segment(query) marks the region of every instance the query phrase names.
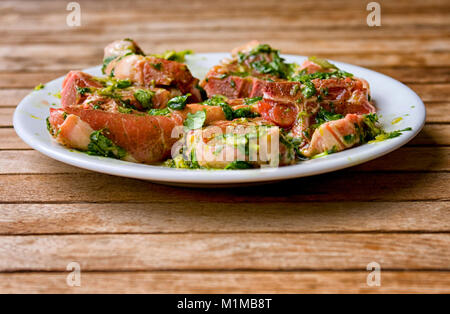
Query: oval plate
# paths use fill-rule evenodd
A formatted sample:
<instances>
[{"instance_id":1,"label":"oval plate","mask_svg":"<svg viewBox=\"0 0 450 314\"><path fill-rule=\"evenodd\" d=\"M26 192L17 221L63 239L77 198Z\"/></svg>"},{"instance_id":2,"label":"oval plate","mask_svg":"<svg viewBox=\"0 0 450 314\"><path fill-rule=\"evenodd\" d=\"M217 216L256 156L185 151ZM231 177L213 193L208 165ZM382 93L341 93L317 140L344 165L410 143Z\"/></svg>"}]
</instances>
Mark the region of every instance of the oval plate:
<instances>
[{"instance_id":1,"label":"oval plate","mask_svg":"<svg viewBox=\"0 0 450 314\"><path fill-rule=\"evenodd\" d=\"M370 84L372 96L380 116L380 120L386 131L391 131L411 127L413 131L408 131L396 138L372 144L367 144L313 160L300 162L295 165L277 168L271 168L244 170L186 170L132 163L108 158L93 156L71 150L57 144L47 132L45 119L49 114L49 107L60 107L60 100L53 95L60 92L63 76L46 84L42 90L34 91L23 99L15 111L13 121L14 127L17 133L28 145L46 155L59 161L75 166L90 170L113 175L142 179L166 184L192 186L205 186L209 187L266 182L316 175L357 165L384 155L400 147L415 137L422 128L425 121L425 107L421 99L409 88L400 82L382 74L356 66L338 62L334 62L338 67L359 77L366 79ZM187 56L187 63L194 76L200 78L204 77L209 68L219 63L221 59L230 56L225 53L207 53ZM287 61L300 63L306 58L302 56L284 55ZM101 76L100 66L85 70L86 73ZM393 125L392 120L402 118L400 122Z\"/></svg>"}]
</instances>

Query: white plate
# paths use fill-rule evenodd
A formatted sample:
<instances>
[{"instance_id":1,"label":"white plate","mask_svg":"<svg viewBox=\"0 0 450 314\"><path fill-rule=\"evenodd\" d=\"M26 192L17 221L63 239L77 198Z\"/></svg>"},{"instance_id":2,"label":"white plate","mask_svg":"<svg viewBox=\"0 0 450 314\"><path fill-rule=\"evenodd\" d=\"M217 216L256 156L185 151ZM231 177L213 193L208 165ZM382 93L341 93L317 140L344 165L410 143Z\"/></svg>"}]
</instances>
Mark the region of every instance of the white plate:
<instances>
[{"instance_id":1,"label":"white plate","mask_svg":"<svg viewBox=\"0 0 450 314\"><path fill-rule=\"evenodd\" d=\"M381 118L381 122L387 131L411 127L412 131L405 132L399 137L381 142L363 145L324 157L299 163L295 165L271 169L233 170L186 170L132 163L108 158L93 156L67 149L57 144L47 132L45 119L49 114L49 107L54 103L56 108L61 105L58 99L52 95L58 92L61 88L63 76L46 84L44 90L34 91L23 99L15 111L13 122L17 134L31 147L50 157L65 163L90 170L108 174L141 179L167 184L193 186L217 186L231 184L245 184L261 182L267 182L314 175L350 167L371 160L386 154L400 147L412 139L423 127L425 120L425 106L419 97L409 88L403 84L385 75L353 65L335 62L338 67L359 77L366 79L370 84L372 95ZM209 53L188 56L187 61L189 67L196 77L202 78L210 67L219 63L221 59L230 55L223 53ZM285 55L286 60L300 63L306 58L301 56ZM85 70L85 72L95 75L101 75L100 66ZM392 120L402 117L401 121L393 125Z\"/></svg>"}]
</instances>

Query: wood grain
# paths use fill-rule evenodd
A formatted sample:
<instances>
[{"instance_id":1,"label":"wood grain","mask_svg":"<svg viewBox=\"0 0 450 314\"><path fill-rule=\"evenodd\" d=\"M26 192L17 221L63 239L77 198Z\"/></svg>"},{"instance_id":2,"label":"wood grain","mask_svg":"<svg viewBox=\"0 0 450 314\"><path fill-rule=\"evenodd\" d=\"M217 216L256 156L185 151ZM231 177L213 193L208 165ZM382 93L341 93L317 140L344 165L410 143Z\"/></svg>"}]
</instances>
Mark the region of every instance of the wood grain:
<instances>
[{"instance_id":1,"label":"wood grain","mask_svg":"<svg viewBox=\"0 0 450 314\"><path fill-rule=\"evenodd\" d=\"M175 188L138 180L91 173L43 175L2 175L2 179L9 184L0 186L0 202L7 203L30 202L158 202L166 203L193 201L199 202L212 201L227 203L238 202L272 202L325 201L409 201L432 200L449 201L448 186L444 184L450 179L450 173L435 173L419 172L397 173L364 173L364 175L347 171L341 171L335 173L281 182L263 186L251 187L212 189Z\"/></svg>"},{"instance_id":2,"label":"wood grain","mask_svg":"<svg viewBox=\"0 0 450 314\"><path fill-rule=\"evenodd\" d=\"M369 262L376 261L386 270L447 270L450 263L450 251L441 249L450 242L450 234L299 234L281 233L276 235L255 233L249 234L210 234L206 234L114 235L98 235L94 237L82 235L0 236L0 271L64 271L70 262L78 262L83 270L98 271L176 270L251 270L357 270L364 269Z\"/></svg>"},{"instance_id":3,"label":"wood grain","mask_svg":"<svg viewBox=\"0 0 450 314\"><path fill-rule=\"evenodd\" d=\"M105 273L81 272L81 287L69 287L66 282L68 273L6 273L0 274L0 291L7 293L97 293L101 292L108 293L172 293L176 294L197 293L287 293L291 294L306 293L450 293L450 272L405 271L399 272L381 271L381 287L369 287L366 283L368 272L359 271L355 272L318 271L310 272L306 271L302 272L288 271L284 272L262 271L247 272L243 271L203 272L188 272L154 271L150 272L111 272Z\"/></svg>"},{"instance_id":4,"label":"wood grain","mask_svg":"<svg viewBox=\"0 0 450 314\"><path fill-rule=\"evenodd\" d=\"M450 171L450 147L404 147L384 157L368 163L349 169L349 171L421 171L424 167L431 171ZM26 151L22 152L12 151L0 151L0 168L2 174L51 174L74 173L85 173L87 170L70 166L49 158L36 151Z\"/></svg>"},{"instance_id":5,"label":"wood grain","mask_svg":"<svg viewBox=\"0 0 450 314\"><path fill-rule=\"evenodd\" d=\"M450 213L450 207L447 202L301 202L278 204L280 203L249 203L186 202L165 204L158 203L130 204L0 204L0 234L7 235L44 234L78 234L151 233L218 233L283 232L416 232L450 232L450 227L447 218Z\"/></svg>"},{"instance_id":6,"label":"wood grain","mask_svg":"<svg viewBox=\"0 0 450 314\"><path fill-rule=\"evenodd\" d=\"M0 149L30 149L30 147L21 140L17 135L13 128L0 128Z\"/></svg>"}]
</instances>

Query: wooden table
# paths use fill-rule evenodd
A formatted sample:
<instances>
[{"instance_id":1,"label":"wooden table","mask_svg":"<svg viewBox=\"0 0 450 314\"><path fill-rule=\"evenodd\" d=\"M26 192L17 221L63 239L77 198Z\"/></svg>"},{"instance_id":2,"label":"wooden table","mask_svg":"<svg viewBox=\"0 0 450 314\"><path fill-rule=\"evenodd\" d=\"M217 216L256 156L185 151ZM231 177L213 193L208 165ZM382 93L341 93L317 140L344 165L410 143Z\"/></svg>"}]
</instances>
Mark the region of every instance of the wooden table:
<instances>
[{"instance_id":1,"label":"wooden table","mask_svg":"<svg viewBox=\"0 0 450 314\"><path fill-rule=\"evenodd\" d=\"M367 1L286 0L168 1L81 1L81 27L66 26L66 1L2 1L0 6L0 292L163 292L167 293L214 292L292 293L311 292L450 292L449 156L450 150L450 1L381 1L381 27L367 27ZM427 124L417 138L399 150L375 161L343 171L264 186L209 190L171 187L85 171L52 160L31 149L18 138L12 127L12 114L16 105L34 86L74 70L100 64L103 48L109 41L131 36L148 52L190 48L198 52L227 51L252 39L267 42L287 53L320 56L364 66L389 75L405 83L418 93L427 105ZM72 261L81 265L81 287L71 287L66 284L66 267ZM368 287L366 265L374 261L381 265L381 286Z\"/></svg>"}]
</instances>

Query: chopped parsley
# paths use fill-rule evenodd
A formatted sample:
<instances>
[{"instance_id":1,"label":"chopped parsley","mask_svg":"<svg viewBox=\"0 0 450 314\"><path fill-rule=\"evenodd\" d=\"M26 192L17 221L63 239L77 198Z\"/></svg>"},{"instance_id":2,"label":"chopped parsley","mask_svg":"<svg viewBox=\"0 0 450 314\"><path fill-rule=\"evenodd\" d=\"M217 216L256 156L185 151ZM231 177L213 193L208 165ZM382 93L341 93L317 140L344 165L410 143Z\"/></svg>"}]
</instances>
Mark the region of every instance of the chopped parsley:
<instances>
[{"instance_id":1,"label":"chopped parsley","mask_svg":"<svg viewBox=\"0 0 450 314\"><path fill-rule=\"evenodd\" d=\"M77 93L81 95L82 96L83 96L87 93L91 92L90 88L88 87L76 87L76 89Z\"/></svg>"},{"instance_id":2,"label":"chopped parsley","mask_svg":"<svg viewBox=\"0 0 450 314\"><path fill-rule=\"evenodd\" d=\"M224 102L220 104L220 105L224 113L226 119L229 120L233 120L234 118L234 112L232 108L230 107L228 103Z\"/></svg>"},{"instance_id":3,"label":"chopped parsley","mask_svg":"<svg viewBox=\"0 0 450 314\"><path fill-rule=\"evenodd\" d=\"M280 57L278 50L272 48L266 44L260 44L247 53L239 52L238 55L238 63L242 64L244 61L249 60L250 62L250 66L256 71L262 74L267 74L277 76L277 77L286 79L291 76L295 68L295 64L286 63L284 59ZM251 61L261 54L266 54L271 61L268 61L264 58L255 61Z\"/></svg>"},{"instance_id":4,"label":"chopped parsley","mask_svg":"<svg viewBox=\"0 0 450 314\"><path fill-rule=\"evenodd\" d=\"M126 151L122 148L116 145L109 139L104 135L102 134L103 130L99 130L91 133L90 138L90 142L88 145L88 149L87 154L100 156L120 159L126 156Z\"/></svg>"},{"instance_id":5,"label":"chopped parsley","mask_svg":"<svg viewBox=\"0 0 450 314\"><path fill-rule=\"evenodd\" d=\"M219 106L220 104L225 102L225 104L227 99L225 96L219 95L215 95L210 98L204 101L202 104L212 106Z\"/></svg>"},{"instance_id":6,"label":"chopped parsley","mask_svg":"<svg viewBox=\"0 0 450 314\"><path fill-rule=\"evenodd\" d=\"M131 86L132 84L132 82L128 79L122 80L118 79L120 80L116 80L115 85L115 87L119 89L123 89Z\"/></svg>"},{"instance_id":7,"label":"chopped parsley","mask_svg":"<svg viewBox=\"0 0 450 314\"><path fill-rule=\"evenodd\" d=\"M152 101L155 94L155 92L149 90L143 89L139 89L134 92L134 96L144 109L148 109L152 107Z\"/></svg>"},{"instance_id":8,"label":"chopped parsley","mask_svg":"<svg viewBox=\"0 0 450 314\"><path fill-rule=\"evenodd\" d=\"M314 79L321 79L338 78L342 78L353 77L353 74L347 72L342 70L337 70L330 72L317 72L309 74L306 74L306 70L305 69L295 74L295 75L289 78L289 80L304 83L310 81Z\"/></svg>"},{"instance_id":9,"label":"chopped parsley","mask_svg":"<svg viewBox=\"0 0 450 314\"><path fill-rule=\"evenodd\" d=\"M42 84L38 84L34 89L36 91L41 90L45 88L45 85L41 83Z\"/></svg>"},{"instance_id":10,"label":"chopped parsley","mask_svg":"<svg viewBox=\"0 0 450 314\"><path fill-rule=\"evenodd\" d=\"M310 81L306 81L304 84L304 85L301 90L302 90L302 93L306 99L313 97L316 93L317 92L314 84Z\"/></svg>"},{"instance_id":11,"label":"chopped parsley","mask_svg":"<svg viewBox=\"0 0 450 314\"><path fill-rule=\"evenodd\" d=\"M314 56L312 56L308 58L308 60L313 62L318 65L324 69L338 69L335 65L331 63L327 60L326 59L318 58Z\"/></svg>"},{"instance_id":12,"label":"chopped parsley","mask_svg":"<svg viewBox=\"0 0 450 314\"><path fill-rule=\"evenodd\" d=\"M46 120L46 124L48 132L52 135L54 135L54 131L53 128L50 123L49 118L51 117L47 117Z\"/></svg>"},{"instance_id":13,"label":"chopped parsley","mask_svg":"<svg viewBox=\"0 0 450 314\"><path fill-rule=\"evenodd\" d=\"M186 106L188 97L192 95L189 92L188 94L181 96L177 96L170 99L167 104L168 107L173 110L183 110Z\"/></svg>"},{"instance_id":14,"label":"chopped parsley","mask_svg":"<svg viewBox=\"0 0 450 314\"><path fill-rule=\"evenodd\" d=\"M152 62L152 65L151 63L152 67L158 71L161 71L162 69L162 65L163 67L162 63L158 63L154 64Z\"/></svg>"},{"instance_id":15,"label":"chopped parsley","mask_svg":"<svg viewBox=\"0 0 450 314\"><path fill-rule=\"evenodd\" d=\"M318 127L324 123L331 121L338 120L343 118L345 117L341 114L339 114L332 112L327 111L322 107L320 107L320 109L315 118L316 122L316 123L313 127L317 128Z\"/></svg>"},{"instance_id":16,"label":"chopped parsley","mask_svg":"<svg viewBox=\"0 0 450 314\"><path fill-rule=\"evenodd\" d=\"M129 114L133 113L133 110L131 108L121 107L123 106L118 106L117 108L120 113Z\"/></svg>"},{"instance_id":17,"label":"chopped parsley","mask_svg":"<svg viewBox=\"0 0 450 314\"><path fill-rule=\"evenodd\" d=\"M230 106L226 101L226 97L220 95L216 95L203 102L204 105L215 106L220 106L222 109L227 120L233 120L234 117L233 110Z\"/></svg>"},{"instance_id":18,"label":"chopped parsley","mask_svg":"<svg viewBox=\"0 0 450 314\"><path fill-rule=\"evenodd\" d=\"M260 116L258 113L254 112L252 112L250 107L243 107L233 111L233 117L234 119L241 118L254 118Z\"/></svg>"},{"instance_id":19,"label":"chopped parsley","mask_svg":"<svg viewBox=\"0 0 450 314\"><path fill-rule=\"evenodd\" d=\"M105 58L104 57L103 64L101 70L104 75L105 73L105 71L107 67L111 62L117 58L117 56L110 56Z\"/></svg>"},{"instance_id":20,"label":"chopped parsley","mask_svg":"<svg viewBox=\"0 0 450 314\"><path fill-rule=\"evenodd\" d=\"M229 170L244 169L248 169L252 168L252 166L249 162L243 161L234 161L230 163L223 169Z\"/></svg>"},{"instance_id":21,"label":"chopped parsley","mask_svg":"<svg viewBox=\"0 0 450 314\"><path fill-rule=\"evenodd\" d=\"M383 133L376 136L374 140L369 141L369 143L371 143L383 141L389 139L395 138L401 135L402 135L403 132L412 130L413 129L409 127L401 130L397 130L387 133Z\"/></svg>"},{"instance_id":22,"label":"chopped parsley","mask_svg":"<svg viewBox=\"0 0 450 314\"><path fill-rule=\"evenodd\" d=\"M203 102L203 104L213 106L220 106L222 109L227 120L231 120L239 118L254 118L259 116L259 114L252 112L250 107L244 107L234 110L231 107L226 101L226 97L220 95L216 95ZM262 99L262 97L255 97L253 98L246 98L243 103L248 106Z\"/></svg>"},{"instance_id":23,"label":"chopped parsley","mask_svg":"<svg viewBox=\"0 0 450 314\"><path fill-rule=\"evenodd\" d=\"M355 139L355 135L353 134L349 134L344 136L343 137L344 141L348 144L350 144L354 143Z\"/></svg>"},{"instance_id":24,"label":"chopped parsley","mask_svg":"<svg viewBox=\"0 0 450 314\"><path fill-rule=\"evenodd\" d=\"M163 108L161 109L150 109L148 112L149 115L156 116L161 116L170 114L170 110L167 108Z\"/></svg>"},{"instance_id":25,"label":"chopped parsley","mask_svg":"<svg viewBox=\"0 0 450 314\"><path fill-rule=\"evenodd\" d=\"M169 50L161 54L154 54L153 56L158 58L167 59L165 60L175 61L183 63L185 62L185 56L190 54L194 54L192 50L186 50L178 52L177 52L173 50Z\"/></svg>"},{"instance_id":26,"label":"chopped parsley","mask_svg":"<svg viewBox=\"0 0 450 314\"><path fill-rule=\"evenodd\" d=\"M245 98L244 101L245 104L248 105L255 103L262 100L264 98L260 97L254 97L252 98Z\"/></svg>"}]
</instances>

